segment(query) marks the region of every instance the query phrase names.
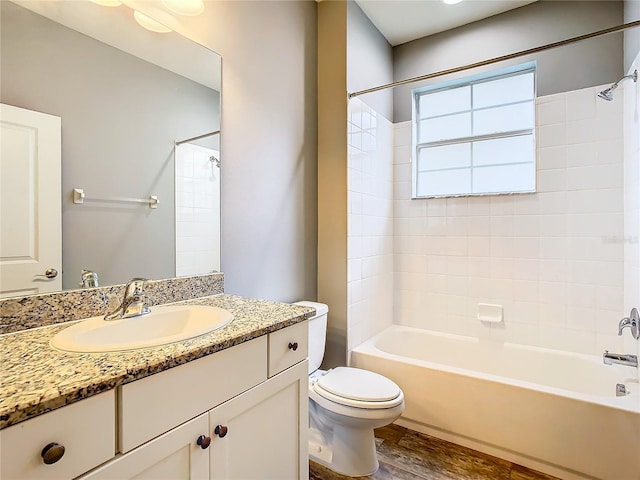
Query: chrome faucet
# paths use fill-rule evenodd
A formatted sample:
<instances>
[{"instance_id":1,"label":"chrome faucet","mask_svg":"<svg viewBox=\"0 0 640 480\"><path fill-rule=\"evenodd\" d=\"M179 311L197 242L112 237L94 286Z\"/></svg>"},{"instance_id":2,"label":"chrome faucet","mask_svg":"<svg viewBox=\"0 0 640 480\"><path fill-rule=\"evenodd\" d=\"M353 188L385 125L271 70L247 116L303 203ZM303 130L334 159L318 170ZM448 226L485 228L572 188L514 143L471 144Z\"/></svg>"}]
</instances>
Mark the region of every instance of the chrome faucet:
<instances>
[{"instance_id":1,"label":"chrome faucet","mask_svg":"<svg viewBox=\"0 0 640 480\"><path fill-rule=\"evenodd\" d=\"M622 335L624 329L628 327L631 331L633 338L637 340L640 339L640 314L637 308L633 307L631 310L629 317L625 317L620 320L619 325L618 335Z\"/></svg>"},{"instance_id":2,"label":"chrome faucet","mask_svg":"<svg viewBox=\"0 0 640 480\"><path fill-rule=\"evenodd\" d=\"M99 286L98 274L92 271L83 269L81 272L81 281L79 286L82 288L91 288Z\"/></svg>"},{"instance_id":3,"label":"chrome faucet","mask_svg":"<svg viewBox=\"0 0 640 480\"><path fill-rule=\"evenodd\" d=\"M138 316L150 313L150 308L145 305L142 299L142 291L144 283L147 279L143 278L133 278L126 284L124 296L122 303L114 311L109 312L104 316L104 320L107 321Z\"/></svg>"},{"instance_id":4,"label":"chrome faucet","mask_svg":"<svg viewBox=\"0 0 640 480\"><path fill-rule=\"evenodd\" d=\"M636 355L610 353L607 351L604 352L603 357L604 364L608 365L617 364L629 366L638 367L638 359Z\"/></svg>"}]
</instances>

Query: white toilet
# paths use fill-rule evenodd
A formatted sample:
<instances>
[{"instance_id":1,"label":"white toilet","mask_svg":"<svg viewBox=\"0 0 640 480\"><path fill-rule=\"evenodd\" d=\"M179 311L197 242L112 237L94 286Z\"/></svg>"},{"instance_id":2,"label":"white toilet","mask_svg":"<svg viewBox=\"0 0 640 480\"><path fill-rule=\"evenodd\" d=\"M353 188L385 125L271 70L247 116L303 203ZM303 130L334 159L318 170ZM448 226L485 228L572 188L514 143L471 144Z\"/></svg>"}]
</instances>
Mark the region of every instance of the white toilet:
<instances>
[{"instance_id":1,"label":"white toilet","mask_svg":"<svg viewBox=\"0 0 640 480\"><path fill-rule=\"evenodd\" d=\"M304 301L296 304L310 306L316 308L316 316L309 319L309 453L311 459L340 474L351 476L365 476L374 473L378 467L373 429L391 423L401 415L404 409L404 394L397 384L385 377L376 373L351 367L339 367L326 371L319 370L324 354L327 324L328 306L320 303Z\"/></svg>"}]
</instances>

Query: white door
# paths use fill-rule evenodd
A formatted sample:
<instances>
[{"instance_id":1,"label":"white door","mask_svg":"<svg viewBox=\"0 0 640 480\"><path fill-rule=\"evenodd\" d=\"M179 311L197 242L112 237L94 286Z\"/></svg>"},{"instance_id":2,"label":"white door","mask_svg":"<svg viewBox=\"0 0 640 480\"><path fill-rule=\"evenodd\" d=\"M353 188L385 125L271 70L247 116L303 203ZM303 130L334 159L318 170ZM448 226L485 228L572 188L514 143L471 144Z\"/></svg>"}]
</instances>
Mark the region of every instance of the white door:
<instances>
[{"instance_id":1,"label":"white door","mask_svg":"<svg viewBox=\"0 0 640 480\"><path fill-rule=\"evenodd\" d=\"M61 118L0 103L0 297L14 296L62 290L61 240Z\"/></svg>"}]
</instances>

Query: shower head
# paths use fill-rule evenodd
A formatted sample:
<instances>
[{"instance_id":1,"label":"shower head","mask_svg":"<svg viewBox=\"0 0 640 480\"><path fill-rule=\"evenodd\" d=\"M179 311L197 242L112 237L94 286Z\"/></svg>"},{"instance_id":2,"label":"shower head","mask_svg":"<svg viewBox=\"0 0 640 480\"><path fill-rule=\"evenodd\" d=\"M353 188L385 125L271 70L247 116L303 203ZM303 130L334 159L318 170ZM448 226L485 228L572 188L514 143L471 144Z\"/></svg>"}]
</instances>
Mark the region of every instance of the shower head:
<instances>
[{"instance_id":1,"label":"shower head","mask_svg":"<svg viewBox=\"0 0 640 480\"><path fill-rule=\"evenodd\" d=\"M613 101L613 92L619 85L623 80L630 78L635 82L637 82L638 74L637 70L634 70L633 74L625 76L621 79L613 84L608 88L598 93L597 96L607 101Z\"/></svg>"},{"instance_id":2,"label":"shower head","mask_svg":"<svg viewBox=\"0 0 640 480\"><path fill-rule=\"evenodd\" d=\"M597 96L607 101L612 101L613 99L613 91L617 88L617 84L615 84L610 87L598 93Z\"/></svg>"}]
</instances>

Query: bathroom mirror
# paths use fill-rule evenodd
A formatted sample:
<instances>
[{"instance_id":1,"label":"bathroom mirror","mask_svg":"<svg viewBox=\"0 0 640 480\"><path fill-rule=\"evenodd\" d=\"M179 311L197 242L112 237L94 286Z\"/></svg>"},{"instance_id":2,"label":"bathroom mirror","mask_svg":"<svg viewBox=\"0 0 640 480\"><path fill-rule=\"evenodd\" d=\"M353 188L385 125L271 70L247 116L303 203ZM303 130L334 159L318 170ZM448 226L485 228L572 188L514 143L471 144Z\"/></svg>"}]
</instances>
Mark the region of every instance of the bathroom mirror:
<instances>
[{"instance_id":1,"label":"bathroom mirror","mask_svg":"<svg viewBox=\"0 0 640 480\"><path fill-rule=\"evenodd\" d=\"M219 270L219 225L221 56L174 32L159 33L147 30L134 20L132 9L122 4L110 7L84 1L1 1L1 103L61 117L61 196L62 265L50 265L63 273L62 289L79 288L82 270L97 272L100 286L125 282L132 277L161 278L202 273Z\"/></svg>"}]
</instances>

